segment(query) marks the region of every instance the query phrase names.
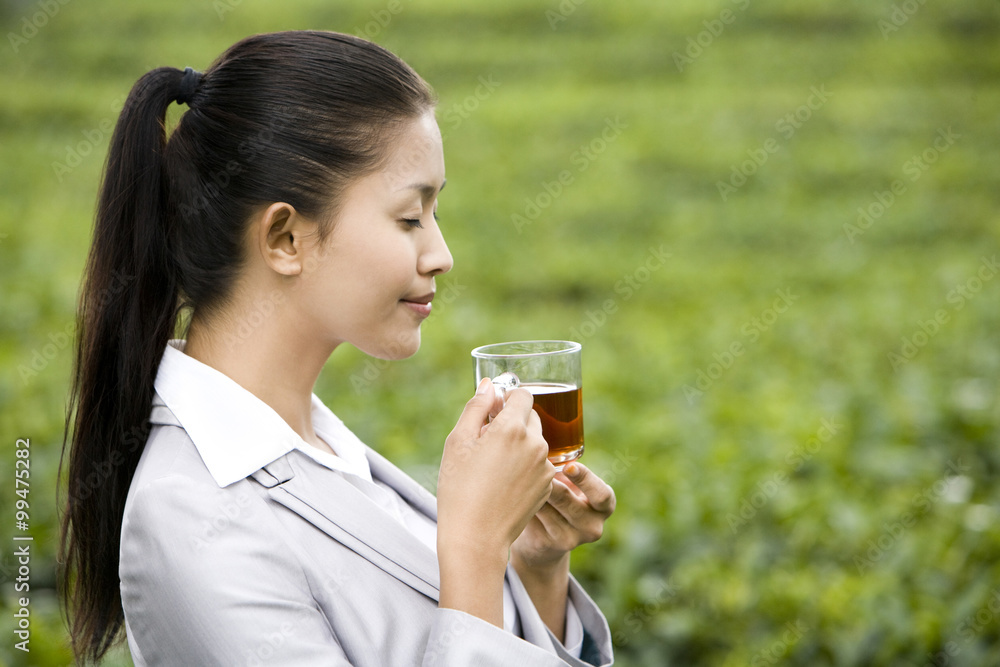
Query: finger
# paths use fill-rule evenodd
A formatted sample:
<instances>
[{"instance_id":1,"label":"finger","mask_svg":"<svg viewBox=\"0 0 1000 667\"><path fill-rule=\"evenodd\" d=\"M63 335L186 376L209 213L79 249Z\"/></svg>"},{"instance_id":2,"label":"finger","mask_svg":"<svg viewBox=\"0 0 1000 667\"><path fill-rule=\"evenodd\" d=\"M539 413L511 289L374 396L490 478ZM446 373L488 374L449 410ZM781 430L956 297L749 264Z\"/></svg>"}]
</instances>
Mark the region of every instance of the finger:
<instances>
[{"instance_id":1,"label":"finger","mask_svg":"<svg viewBox=\"0 0 1000 667\"><path fill-rule=\"evenodd\" d=\"M533 410L529 410L527 417L527 427L529 431L536 433L542 438L542 430L541 421L538 413Z\"/></svg>"},{"instance_id":2,"label":"finger","mask_svg":"<svg viewBox=\"0 0 1000 667\"><path fill-rule=\"evenodd\" d=\"M532 414L536 414L531 409L534 401L533 396L526 390L522 388L518 388L508 392L503 407L494 420L494 422L506 422L528 424Z\"/></svg>"},{"instance_id":3,"label":"finger","mask_svg":"<svg viewBox=\"0 0 1000 667\"><path fill-rule=\"evenodd\" d=\"M558 471L556 475L555 479L565 485L573 495L584 501L587 501L586 495L567 477L564 471Z\"/></svg>"},{"instance_id":4,"label":"finger","mask_svg":"<svg viewBox=\"0 0 1000 667\"><path fill-rule=\"evenodd\" d=\"M474 438L481 434L481 429L488 415L495 396L491 380L484 377L477 388L476 394L468 401L452 432L452 436L459 442L464 442Z\"/></svg>"},{"instance_id":5,"label":"finger","mask_svg":"<svg viewBox=\"0 0 1000 667\"><path fill-rule=\"evenodd\" d=\"M591 506L599 512L610 514L614 510L616 501L613 489L587 467L575 460L565 467L564 472L569 480L583 492Z\"/></svg>"},{"instance_id":6,"label":"finger","mask_svg":"<svg viewBox=\"0 0 1000 667\"><path fill-rule=\"evenodd\" d=\"M501 391L494 389L493 396L493 401L489 411L489 417L491 420L496 418L496 417L504 407L506 396Z\"/></svg>"},{"instance_id":7,"label":"finger","mask_svg":"<svg viewBox=\"0 0 1000 667\"><path fill-rule=\"evenodd\" d=\"M538 512L549 506L548 501L551 495L552 483L550 482L547 488L543 490L542 494L539 498L538 501L530 513L532 515L537 515Z\"/></svg>"},{"instance_id":8,"label":"finger","mask_svg":"<svg viewBox=\"0 0 1000 667\"><path fill-rule=\"evenodd\" d=\"M541 525L550 542L557 544L572 528L563 515L555 508L550 503L546 503L535 515L534 519L538 521Z\"/></svg>"},{"instance_id":9,"label":"finger","mask_svg":"<svg viewBox=\"0 0 1000 667\"><path fill-rule=\"evenodd\" d=\"M549 451L548 444L543 435L540 417L534 410L529 410L527 419L526 432L530 435L537 439L537 444L539 448L538 454L546 457L545 464L551 473L550 480L554 480L557 473L554 465L547 458Z\"/></svg>"},{"instance_id":10,"label":"finger","mask_svg":"<svg viewBox=\"0 0 1000 667\"><path fill-rule=\"evenodd\" d=\"M558 483L559 489L557 493L557 499L561 504L566 505L574 503L582 503L590 508L589 500L585 494L573 484L558 479L553 483Z\"/></svg>"},{"instance_id":11,"label":"finger","mask_svg":"<svg viewBox=\"0 0 1000 667\"><path fill-rule=\"evenodd\" d=\"M589 519L577 524L570 521L550 503L537 512L536 517L544 529L553 547L565 551L570 551L581 544L594 542L600 539L603 533L603 520L591 511Z\"/></svg>"},{"instance_id":12,"label":"finger","mask_svg":"<svg viewBox=\"0 0 1000 667\"><path fill-rule=\"evenodd\" d=\"M571 549L580 544L594 542L601 538L606 515L592 508L585 498L580 498L562 483L554 482L553 489L546 507L551 511L539 512L540 520L550 536L564 548Z\"/></svg>"},{"instance_id":13,"label":"finger","mask_svg":"<svg viewBox=\"0 0 1000 667\"><path fill-rule=\"evenodd\" d=\"M581 493L574 490L558 479L553 481L553 487L548 500L548 504L561 515L566 522L574 526L582 525L590 519L598 516L602 513L592 508L587 498Z\"/></svg>"}]
</instances>

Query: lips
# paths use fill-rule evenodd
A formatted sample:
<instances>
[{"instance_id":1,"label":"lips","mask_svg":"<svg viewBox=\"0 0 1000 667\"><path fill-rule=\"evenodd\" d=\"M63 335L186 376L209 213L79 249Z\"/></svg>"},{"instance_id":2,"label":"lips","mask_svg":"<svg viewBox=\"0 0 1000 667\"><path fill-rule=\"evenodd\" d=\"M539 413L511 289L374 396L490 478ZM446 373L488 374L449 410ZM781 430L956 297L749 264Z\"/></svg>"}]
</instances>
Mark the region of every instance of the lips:
<instances>
[{"instance_id":1,"label":"lips","mask_svg":"<svg viewBox=\"0 0 1000 667\"><path fill-rule=\"evenodd\" d=\"M410 303L425 304L430 304L435 296L435 292L431 292L424 295L416 297L412 297L403 299L403 301Z\"/></svg>"},{"instance_id":2,"label":"lips","mask_svg":"<svg viewBox=\"0 0 1000 667\"><path fill-rule=\"evenodd\" d=\"M434 297L434 291L423 295L401 299L402 304L403 303L418 315L422 317L426 317L430 315L432 308L432 301Z\"/></svg>"}]
</instances>

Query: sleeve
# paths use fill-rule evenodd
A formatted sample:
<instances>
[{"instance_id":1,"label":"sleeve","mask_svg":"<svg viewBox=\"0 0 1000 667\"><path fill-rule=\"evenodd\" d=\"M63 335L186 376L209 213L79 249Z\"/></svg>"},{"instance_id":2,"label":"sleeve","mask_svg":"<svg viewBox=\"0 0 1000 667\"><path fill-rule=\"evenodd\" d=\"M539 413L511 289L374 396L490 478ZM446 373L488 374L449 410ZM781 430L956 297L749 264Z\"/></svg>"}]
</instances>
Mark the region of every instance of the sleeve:
<instances>
[{"instance_id":1,"label":"sleeve","mask_svg":"<svg viewBox=\"0 0 1000 667\"><path fill-rule=\"evenodd\" d=\"M122 530L120 572L123 605L136 665L248 665L281 664L309 666L341 666L349 664L323 614L315 606L300 564L287 544L280 543L283 532L260 497L245 482L226 489L208 488L182 476L168 476L151 481L135 491L125 512Z\"/></svg>"},{"instance_id":2,"label":"sleeve","mask_svg":"<svg viewBox=\"0 0 1000 667\"><path fill-rule=\"evenodd\" d=\"M565 635L568 646L559 641L543 622L512 565L507 567L507 575L518 611L524 637L527 641L540 646L551 646L560 659L573 667L607 667L613 664L613 650L610 630L604 615L575 578L571 574L567 599L567 627ZM579 647L573 645L574 632L571 627L572 615L576 616L576 622L580 624Z\"/></svg>"},{"instance_id":3,"label":"sleeve","mask_svg":"<svg viewBox=\"0 0 1000 667\"><path fill-rule=\"evenodd\" d=\"M519 638L501 628L461 611L448 609L438 609L422 663L424 667L507 667L514 665L525 667L566 667L566 661L551 648L551 644L547 639L545 644L534 644ZM577 661L570 665L583 665Z\"/></svg>"}]
</instances>

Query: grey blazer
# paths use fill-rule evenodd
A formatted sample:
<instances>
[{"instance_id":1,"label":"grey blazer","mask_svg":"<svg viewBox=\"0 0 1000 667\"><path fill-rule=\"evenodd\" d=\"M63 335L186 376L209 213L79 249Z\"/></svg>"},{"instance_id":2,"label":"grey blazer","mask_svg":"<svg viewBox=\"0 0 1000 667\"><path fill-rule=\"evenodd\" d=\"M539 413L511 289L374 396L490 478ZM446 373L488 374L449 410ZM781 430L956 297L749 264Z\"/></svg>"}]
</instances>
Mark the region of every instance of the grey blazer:
<instances>
[{"instance_id":1,"label":"grey blazer","mask_svg":"<svg viewBox=\"0 0 1000 667\"><path fill-rule=\"evenodd\" d=\"M570 656L543 623L512 566L506 570L521 624L523 639L463 612L438 608L439 578L436 554L346 480L294 450L242 480L220 489L182 425L157 395L151 415L152 429L128 494L121 537L120 578L128 641L136 665L240 665L353 666L442 665L467 667L493 665L544 666L589 664ZM570 595L586 631L582 657L600 665L612 664L611 636L604 616L576 580L571 578ZM436 520L436 499L414 480L369 448L367 454L373 476L394 488L413 507Z\"/></svg>"}]
</instances>

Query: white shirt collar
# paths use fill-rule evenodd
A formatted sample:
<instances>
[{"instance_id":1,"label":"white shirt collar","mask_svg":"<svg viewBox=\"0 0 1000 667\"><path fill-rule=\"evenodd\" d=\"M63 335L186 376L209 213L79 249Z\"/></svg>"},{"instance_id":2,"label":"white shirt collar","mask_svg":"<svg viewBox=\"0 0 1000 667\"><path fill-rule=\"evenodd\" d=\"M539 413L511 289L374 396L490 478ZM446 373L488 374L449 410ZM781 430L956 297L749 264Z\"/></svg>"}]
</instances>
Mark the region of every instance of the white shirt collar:
<instances>
[{"instance_id":1,"label":"white shirt collar","mask_svg":"<svg viewBox=\"0 0 1000 667\"><path fill-rule=\"evenodd\" d=\"M312 398L312 418L314 430L338 455L333 456L307 443L269 406L223 373L183 353L186 340L170 340L162 357L154 385L156 392L184 427L217 484L224 487L242 479L296 448L328 468L356 475L371 482L372 478L363 443L313 393Z\"/></svg>"}]
</instances>

